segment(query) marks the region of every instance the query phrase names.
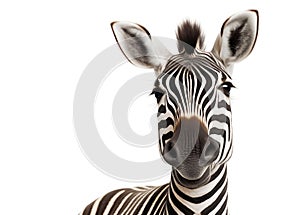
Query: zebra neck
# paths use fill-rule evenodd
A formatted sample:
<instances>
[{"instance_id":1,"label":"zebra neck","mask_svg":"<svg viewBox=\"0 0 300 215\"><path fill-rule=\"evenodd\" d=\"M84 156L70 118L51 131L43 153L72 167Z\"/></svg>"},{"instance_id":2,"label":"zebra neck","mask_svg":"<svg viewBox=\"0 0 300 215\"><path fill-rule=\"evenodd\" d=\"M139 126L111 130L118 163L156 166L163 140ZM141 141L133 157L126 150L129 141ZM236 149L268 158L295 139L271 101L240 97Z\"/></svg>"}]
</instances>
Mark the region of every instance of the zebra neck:
<instances>
[{"instance_id":1,"label":"zebra neck","mask_svg":"<svg viewBox=\"0 0 300 215\"><path fill-rule=\"evenodd\" d=\"M208 183L200 187L193 189L186 188L179 184L174 175L174 171L172 174L166 206L166 214L195 215L224 214L224 215L228 213L227 208L227 167L224 163L223 165L217 167L213 169L212 175Z\"/></svg>"}]
</instances>

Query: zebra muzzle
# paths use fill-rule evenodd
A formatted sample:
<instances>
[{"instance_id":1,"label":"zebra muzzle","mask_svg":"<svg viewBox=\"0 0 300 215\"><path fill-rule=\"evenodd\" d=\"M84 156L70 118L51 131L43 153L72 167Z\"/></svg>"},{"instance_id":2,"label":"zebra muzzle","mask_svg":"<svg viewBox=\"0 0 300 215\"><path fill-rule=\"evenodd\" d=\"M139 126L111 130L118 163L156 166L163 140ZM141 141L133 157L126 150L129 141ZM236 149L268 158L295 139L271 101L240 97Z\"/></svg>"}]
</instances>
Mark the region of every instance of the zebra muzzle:
<instances>
[{"instance_id":1,"label":"zebra muzzle","mask_svg":"<svg viewBox=\"0 0 300 215\"><path fill-rule=\"evenodd\" d=\"M218 156L220 147L218 142L214 140L208 136L208 131L206 127L199 118L195 117L189 118L181 118L179 122L175 127L173 136L166 144L164 148L163 155L164 160L174 167L178 167L186 164L192 167L204 167L209 165L216 160Z\"/></svg>"}]
</instances>

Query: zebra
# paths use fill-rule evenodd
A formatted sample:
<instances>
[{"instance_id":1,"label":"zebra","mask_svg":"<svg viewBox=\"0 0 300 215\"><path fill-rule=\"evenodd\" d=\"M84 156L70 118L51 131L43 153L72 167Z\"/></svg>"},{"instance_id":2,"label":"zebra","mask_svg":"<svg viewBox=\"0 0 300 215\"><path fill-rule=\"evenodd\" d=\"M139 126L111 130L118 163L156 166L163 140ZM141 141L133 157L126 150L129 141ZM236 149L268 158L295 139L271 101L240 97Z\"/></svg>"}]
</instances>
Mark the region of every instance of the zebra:
<instances>
[{"instance_id":1,"label":"zebra","mask_svg":"<svg viewBox=\"0 0 300 215\"><path fill-rule=\"evenodd\" d=\"M159 150L163 158L172 168L170 182L164 185L155 187L149 186L114 190L92 202L84 209L81 215L115 215L119 214L126 215L197 215L228 214L227 169L227 162L232 154L232 127L230 99L230 92L233 87L232 80L232 69L234 64L244 59L251 53L256 42L258 31L259 16L257 10L247 10L233 15L225 21L213 47L212 51L208 52L204 50L204 36L199 24L186 20L179 26L176 33L178 42L178 54L171 54L162 44L155 41L146 28L138 24L129 22L115 22L111 24L112 30L122 52L131 63L139 67L155 69L156 77L152 94L157 98L158 110L157 116L158 122ZM127 40L126 44L121 42Z\"/></svg>"}]
</instances>

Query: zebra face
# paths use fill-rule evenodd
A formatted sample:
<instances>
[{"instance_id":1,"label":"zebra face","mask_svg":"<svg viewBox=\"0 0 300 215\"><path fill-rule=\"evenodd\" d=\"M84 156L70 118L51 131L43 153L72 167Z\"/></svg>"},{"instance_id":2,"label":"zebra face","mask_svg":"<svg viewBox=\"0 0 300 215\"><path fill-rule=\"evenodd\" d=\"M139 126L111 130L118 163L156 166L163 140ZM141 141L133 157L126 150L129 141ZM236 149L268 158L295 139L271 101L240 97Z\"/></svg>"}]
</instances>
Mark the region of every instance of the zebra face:
<instances>
[{"instance_id":1,"label":"zebra face","mask_svg":"<svg viewBox=\"0 0 300 215\"><path fill-rule=\"evenodd\" d=\"M111 24L114 35L120 48L129 61L136 66L155 69L157 76L153 91L158 103L158 127L160 151L164 160L174 168L173 173L183 185L189 187L198 186L208 181L215 167L222 164L228 160L232 153L232 129L230 99L230 91L233 86L231 79L231 72L233 64L242 60L250 54L255 44L258 30L258 11L250 10L230 16L224 23L211 52L204 51L203 45L204 37L199 25L186 21L178 27L177 34L178 46L178 54L172 54L156 38L151 36L146 28L138 24L127 22L115 22Z\"/></svg>"},{"instance_id":2,"label":"zebra face","mask_svg":"<svg viewBox=\"0 0 300 215\"><path fill-rule=\"evenodd\" d=\"M164 69L157 78L152 94L156 97L158 105L158 122L159 144L161 153L165 161L171 165L185 178L192 180L198 179L214 165L223 163L230 158L232 151L232 139L230 98L230 91L233 86L230 75L228 75L222 63L218 60L210 53L195 50L193 54L187 56L185 53L172 56L167 63Z\"/></svg>"}]
</instances>

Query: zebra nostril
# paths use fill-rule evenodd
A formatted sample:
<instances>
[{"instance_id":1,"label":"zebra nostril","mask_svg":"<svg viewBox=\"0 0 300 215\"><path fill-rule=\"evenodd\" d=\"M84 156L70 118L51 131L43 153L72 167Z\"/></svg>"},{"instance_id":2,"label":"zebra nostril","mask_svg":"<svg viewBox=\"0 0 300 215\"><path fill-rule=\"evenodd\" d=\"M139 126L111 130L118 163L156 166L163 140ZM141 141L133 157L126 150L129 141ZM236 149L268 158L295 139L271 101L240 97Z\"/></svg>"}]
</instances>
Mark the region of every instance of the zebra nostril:
<instances>
[{"instance_id":1,"label":"zebra nostril","mask_svg":"<svg viewBox=\"0 0 300 215\"><path fill-rule=\"evenodd\" d=\"M175 166L177 162L176 163L177 159L177 151L175 147L173 146L175 146L174 142L170 141L165 145L163 153L163 157L167 163L170 163L168 164Z\"/></svg>"},{"instance_id":2,"label":"zebra nostril","mask_svg":"<svg viewBox=\"0 0 300 215\"><path fill-rule=\"evenodd\" d=\"M201 166L205 166L211 163L217 159L219 153L220 147L218 142L210 138L207 142L202 152L200 159L200 164Z\"/></svg>"}]
</instances>

